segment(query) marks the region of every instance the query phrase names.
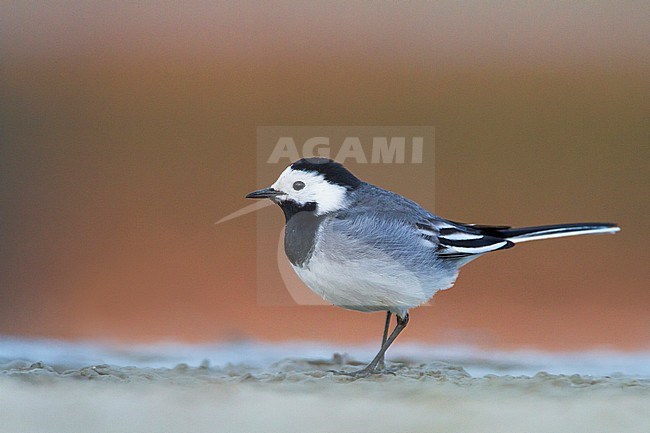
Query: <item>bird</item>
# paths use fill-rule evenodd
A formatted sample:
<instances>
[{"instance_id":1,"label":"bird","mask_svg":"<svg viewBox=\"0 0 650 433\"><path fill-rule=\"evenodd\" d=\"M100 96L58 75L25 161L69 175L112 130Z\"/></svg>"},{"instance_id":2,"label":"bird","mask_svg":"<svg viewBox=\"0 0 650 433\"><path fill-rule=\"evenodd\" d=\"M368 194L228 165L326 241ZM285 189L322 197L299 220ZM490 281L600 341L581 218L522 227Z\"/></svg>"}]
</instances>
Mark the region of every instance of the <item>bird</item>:
<instances>
[{"instance_id":1,"label":"bird","mask_svg":"<svg viewBox=\"0 0 650 433\"><path fill-rule=\"evenodd\" d=\"M435 215L408 198L359 179L340 163L328 158L312 157L298 160L289 165L271 186L249 193L244 197L252 199L269 199L280 206L285 218L284 249L289 262L300 279L314 292L333 305L361 312L387 312L380 350L365 368L352 372L338 372L358 377L382 373L385 369L385 352L409 323L409 311L430 300L437 292L452 287L462 266L488 253L508 249L522 242L586 234L615 233L621 229L614 223L575 223L516 228L503 225L484 225L455 222ZM389 334L392 314L396 317L396 326Z\"/></svg>"}]
</instances>

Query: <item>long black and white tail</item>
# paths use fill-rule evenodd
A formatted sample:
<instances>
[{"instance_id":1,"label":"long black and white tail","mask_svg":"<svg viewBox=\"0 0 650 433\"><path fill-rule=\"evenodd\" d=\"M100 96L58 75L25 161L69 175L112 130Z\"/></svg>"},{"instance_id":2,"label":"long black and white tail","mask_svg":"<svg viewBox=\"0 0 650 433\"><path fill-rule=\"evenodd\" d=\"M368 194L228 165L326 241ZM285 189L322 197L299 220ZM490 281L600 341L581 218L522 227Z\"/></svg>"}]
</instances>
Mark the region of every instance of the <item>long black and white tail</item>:
<instances>
[{"instance_id":1,"label":"long black and white tail","mask_svg":"<svg viewBox=\"0 0 650 433\"><path fill-rule=\"evenodd\" d=\"M469 224L439 220L432 223L438 231L438 252L442 258L459 259L469 259L488 252L510 248L516 244L529 241L590 234L615 233L621 229L615 224L609 223L576 223L518 228L512 228L508 226L493 226ZM431 228L424 225L418 225L424 237L430 232Z\"/></svg>"},{"instance_id":2,"label":"long black and white tail","mask_svg":"<svg viewBox=\"0 0 650 433\"><path fill-rule=\"evenodd\" d=\"M516 244L529 241L590 234L615 233L621 230L616 224L608 223L572 223L570 224L562 224L530 227L518 228L498 228L490 229L490 227L484 227L481 231L488 235L495 236L510 241Z\"/></svg>"}]
</instances>

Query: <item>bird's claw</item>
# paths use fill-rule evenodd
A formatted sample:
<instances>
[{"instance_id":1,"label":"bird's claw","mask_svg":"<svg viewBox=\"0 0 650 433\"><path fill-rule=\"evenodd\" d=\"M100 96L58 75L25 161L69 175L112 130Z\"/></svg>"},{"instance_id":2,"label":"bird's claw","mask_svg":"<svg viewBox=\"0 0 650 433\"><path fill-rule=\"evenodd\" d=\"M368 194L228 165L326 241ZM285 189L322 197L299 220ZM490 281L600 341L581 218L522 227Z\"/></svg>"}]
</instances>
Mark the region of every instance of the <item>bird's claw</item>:
<instances>
[{"instance_id":1,"label":"bird's claw","mask_svg":"<svg viewBox=\"0 0 650 433\"><path fill-rule=\"evenodd\" d=\"M360 370L348 372L348 371L333 370L329 370L332 374L346 376L354 378L366 378L373 375L381 375L385 374L396 375L394 371L383 368L370 368L369 366Z\"/></svg>"}]
</instances>

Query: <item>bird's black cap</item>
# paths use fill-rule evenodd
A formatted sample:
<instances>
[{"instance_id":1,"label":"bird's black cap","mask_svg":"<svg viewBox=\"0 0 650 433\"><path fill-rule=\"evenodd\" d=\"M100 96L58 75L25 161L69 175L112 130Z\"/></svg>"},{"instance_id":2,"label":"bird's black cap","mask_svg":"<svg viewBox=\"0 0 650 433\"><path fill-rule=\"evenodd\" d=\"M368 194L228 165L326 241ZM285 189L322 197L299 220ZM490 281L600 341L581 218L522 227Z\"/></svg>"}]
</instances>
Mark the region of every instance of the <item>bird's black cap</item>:
<instances>
[{"instance_id":1,"label":"bird's black cap","mask_svg":"<svg viewBox=\"0 0 650 433\"><path fill-rule=\"evenodd\" d=\"M312 157L314 158L304 158L294 162L291 166L292 170L297 170L315 172L323 175L328 182L342 186L351 189L355 189L363 183L341 164L330 159L326 158Z\"/></svg>"}]
</instances>

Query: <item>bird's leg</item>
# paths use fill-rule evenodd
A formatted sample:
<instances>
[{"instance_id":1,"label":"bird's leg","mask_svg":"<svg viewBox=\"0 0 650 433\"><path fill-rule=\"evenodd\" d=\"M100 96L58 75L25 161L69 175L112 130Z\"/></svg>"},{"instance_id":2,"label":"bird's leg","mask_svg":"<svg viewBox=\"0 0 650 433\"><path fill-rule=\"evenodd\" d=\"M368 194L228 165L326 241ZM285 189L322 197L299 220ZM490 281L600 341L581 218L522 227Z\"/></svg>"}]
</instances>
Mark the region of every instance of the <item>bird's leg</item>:
<instances>
[{"instance_id":1,"label":"bird's leg","mask_svg":"<svg viewBox=\"0 0 650 433\"><path fill-rule=\"evenodd\" d=\"M387 311L384 332L383 330L383 335L382 342L380 348L384 346L388 337L388 335L392 313L389 311ZM384 356L385 355L382 355L377 365L378 370L380 370L380 371L385 369Z\"/></svg>"},{"instance_id":2,"label":"bird's leg","mask_svg":"<svg viewBox=\"0 0 650 433\"><path fill-rule=\"evenodd\" d=\"M397 315L397 324L395 328L391 334L387 339L378 353L368 366L363 369L349 374L350 375L356 377L366 377L371 374L375 373L379 361L383 358L386 351L401 332L405 328L408 323L409 319L408 312L403 318Z\"/></svg>"}]
</instances>

